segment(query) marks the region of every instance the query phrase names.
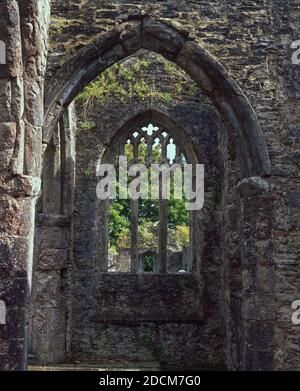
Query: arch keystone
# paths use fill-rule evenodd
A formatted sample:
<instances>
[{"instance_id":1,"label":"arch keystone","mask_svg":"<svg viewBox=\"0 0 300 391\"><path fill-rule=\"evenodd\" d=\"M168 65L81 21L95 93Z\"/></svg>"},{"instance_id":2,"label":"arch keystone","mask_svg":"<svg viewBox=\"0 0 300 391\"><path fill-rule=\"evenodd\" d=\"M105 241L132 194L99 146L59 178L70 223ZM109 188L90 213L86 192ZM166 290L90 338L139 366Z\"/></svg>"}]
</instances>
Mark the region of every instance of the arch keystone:
<instances>
[{"instance_id":1,"label":"arch keystone","mask_svg":"<svg viewBox=\"0 0 300 391\"><path fill-rule=\"evenodd\" d=\"M126 55L129 55L134 53L138 51L142 46L142 20L138 19L139 20L135 19L125 24L124 29L121 34L120 36L121 40L121 42L126 53Z\"/></svg>"},{"instance_id":2,"label":"arch keystone","mask_svg":"<svg viewBox=\"0 0 300 391\"><path fill-rule=\"evenodd\" d=\"M174 61L177 57L182 49L187 39L187 36L185 32L180 32L176 29L171 26L165 24L149 17L145 17L143 21L143 42L142 44L143 48L160 54L166 58Z\"/></svg>"}]
</instances>

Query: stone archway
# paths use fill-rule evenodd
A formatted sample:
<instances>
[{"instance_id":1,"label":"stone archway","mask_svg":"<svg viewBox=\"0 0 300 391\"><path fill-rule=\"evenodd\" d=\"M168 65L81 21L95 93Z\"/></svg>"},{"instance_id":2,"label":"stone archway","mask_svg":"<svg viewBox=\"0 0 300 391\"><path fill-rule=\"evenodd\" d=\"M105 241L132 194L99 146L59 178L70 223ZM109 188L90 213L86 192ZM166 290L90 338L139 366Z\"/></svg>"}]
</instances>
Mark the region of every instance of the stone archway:
<instances>
[{"instance_id":1,"label":"stone archway","mask_svg":"<svg viewBox=\"0 0 300 391\"><path fill-rule=\"evenodd\" d=\"M213 166L212 159L207 157L208 153L205 153L205 147L202 146L200 141L195 145L197 141L191 139L191 135L196 133L195 130L191 130L191 123L181 114L176 114L176 110L172 110L168 107L157 107L152 103L150 108L136 106L123 115L121 123L117 121L113 123L114 131L108 127L105 132L111 136L104 142L98 136L98 148L95 141L93 144L94 148L93 157L90 159L95 170L95 176L100 164L111 163L114 161L117 151L120 150L120 140L124 140L131 137L134 128L137 132L147 125L152 124L163 130L176 140L175 143L180 146L180 150L184 156L187 163L195 165L200 163L209 166ZM200 257L195 255L195 241L194 226L193 222L201 211L195 210L189 212L190 240L190 254L189 271L196 269L198 263L196 259ZM107 248L107 236L108 227L102 226L98 235L99 246L98 244L100 258L105 259L107 256L106 252ZM107 208L105 200L100 208L101 212L97 219L104 221L108 225ZM169 256L165 255L165 274L168 269L167 264L169 260ZM103 270L107 270L107 262L101 262L98 260L103 266ZM159 271L160 260L158 257L156 265ZM141 265L137 255L136 266ZM202 114L200 118L204 119L206 115ZM132 238L132 242L137 242L137 239ZM100 144L105 146L101 151ZM93 192L96 199L96 188ZM201 143L205 143L204 136ZM155 250L159 253L159 247ZM212 110L215 116L216 111ZM211 172L206 174L210 176ZM213 182L209 179L207 182Z\"/></svg>"},{"instance_id":2,"label":"stone archway","mask_svg":"<svg viewBox=\"0 0 300 391\"><path fill-rule=\"evenodd\" d=\"M237 185L241 195L242 215L241 238L243 245L243 275L244 279L243 302L243 339L240 344L243 348L243 368L248 369L271 369L273 353L272 347L273 329L273 299L271 251L270 242L271 231L270 190L268 183L263 177L270 175L270 163L266 146L259 123L252 107L242 91L220 64L187 33L146 16L139 16L98 37L93 44L81 50L61 67L49 83L50 87L46 94L46 113L44 123L44 144L49 142L58 121L65 110L79 92L98 75L113 64L125 58L143 48L155 52L172 61L185 70L204 92L209 96L221 115L235 145L239 158L242 181ZM258 345L260 330L265 333L267 342L264 346Z\"/></svg>"},{"instance_id":3,"label":"stone archway","mask_svg":"<svg viewBox=\"0 0 300 391\"><path fill-rule=\"evenodd\" d=\"M155 52L172 61L188 73L199 86L212 100L219 111L231 134L239 153L242 172L242 177L257 176L267 176L270 172L270 163L266 146L259 123L252 107L240 88L220 64L187 33L146 16L140 16L135 19L119 25L114 29L102 35L92 44L82 49L65 63L61 67L49 82L49 89L46 93L44 131L44 142L48 143L58 120L65 109L80 91L99 74L116 62L125 58L142 48Z\"/></svg>"}]
</instances>

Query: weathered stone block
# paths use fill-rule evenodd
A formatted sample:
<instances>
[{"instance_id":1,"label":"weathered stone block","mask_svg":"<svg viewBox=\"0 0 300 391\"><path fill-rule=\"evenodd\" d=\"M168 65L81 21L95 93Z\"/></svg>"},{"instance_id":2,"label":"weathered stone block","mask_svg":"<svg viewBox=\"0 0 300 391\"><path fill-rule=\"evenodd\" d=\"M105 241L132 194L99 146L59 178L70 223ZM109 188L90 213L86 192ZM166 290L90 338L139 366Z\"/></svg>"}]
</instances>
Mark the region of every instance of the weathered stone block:
<instances>
[{"instance_id":1,"label":"weathered stone block","mask_svg":"<svg viewBox=\"0 0 300 391\"><path fill-rule=\"evenodd\" d=\"M273 370L274 364L274 351L271 349L265 351L255 347L249 349L247 349L245 355L245 367L249 371L269 371Z\"/></svg>"},{"instance_id":2,"label":"weathered stone block","mask_svg":"<svg viewBox=\"0 0 300 391\"><path fill-rule=\"evenodd\" d=\"M16 338L11 338L7 341L9 341L9 347L7 357L6 356L7 362L7 370L12 371L25 371L27 368L27 340L24 338L14 339Z\"/></svg>"},{"instance_id":3,"label":"weathered stone block","mask_svg":"<svg viewBox=\"0 0 300 391\"><path fill-rule=\"evenodd\" d=\"M274 330L272 326L272 321L253 321L251 320L245 323L245 332L248 336L252 343L253 348L259 351L266 351L274 349Z\"/></svg>"},{"instance_id":4,"label":"weathered stone block","mask_svg":"<svg viewBox=\"0 0 300 391\"><path fill-rule=\"evenodd\" d=\"M8 122L10 123L0 123L0 171L5 169L8 168L10 163L13 156L14 147L16 136L16 123Z\"/></svg>"},{"instance_id":5,"label":"weathered stone block","mask_svg":"<svg viewBox=\"0 0 300 391\"><path fill-rule=\"evenodd\" d=\"M12 92L11 81L7 79L0 79L0 122L7 122L11 121L11 106Z\"/></svg>"},{"instance_id":6,"label":"weathered stone block","mask_svg":"<svg viewBox=\"0 0 300 391\"><path fill-rule=\"evenodd\" d=\"M246 321L253 320L275 320L275 304L274 297L272 293L259 293L261 294L255 293L245 293L243 299L243 317Z\"/></svg>"},{"instance_id":7,"label":"weathered stone block","mask_svg":"<svg viewBox=\"0 0 300 391\"><path fill-rule=\"evenodd\" d=\"M17 77L23 74L22 47L20 43L21 32L20 29L20 19L19 8L18 4L15 0L11 0L7 7L5 11L6 17L8 22L6 26L6 61L7 59L6 69L11 77Z\"/></svg>"},{"instance_id":8,"label":"weathered stone block","mask_svg":"<svg viewBox=\"0 0 300 391\"><path fill-rule=\"evenodd\" d=\"M24 81L25 107L26 119L32 126L40 128L43 126L43 118L44 114L43 105L43 92L42 88L43 84L43 79L36 79L38 78L32 79L33 78ZM27 132L29 130L27 126Z\"/></svg>"},{"instance_id":9,"label":"weathered stone block","mask_svg":"<svg viewBox=\"0 0 300 391\"><path fill-rule=\"evenodd\" d=\"M28 228L31 224L34 212L34 199L30 197L17 199L10 197L3 199L2 200L0 195L1 202L0 207L0 232L4 233L8 235L24 237L28 234ZM31 190L26 187L22 189L20 187L19 191Z\"/></svg>"},{"instance_id":10,"label":"weathered stone block","mask_svg":"<svg viewBox=\"0 0 300 391\"><path fill-rule=\"evenodd\" d=\"M270 194L271 190L271 188L269 182L263 178L259 177L249 177L251 178L246 178L241 181L237 186L237 190L241 193L242 196L246 196L247 197L263 195Z\"/></svg>"},{"instance_id":11,"label":"weathered stone block","mask_svg":"<svg viewBox=\"0 0 300 391\"><path fill-rule=\"evenodd\" d=\"M34 294L35 300L34 305L38 308L58 308L62 306L62 299L61 290L62 284L61 279L61 275L60 271L41 271L37 270L34 277L36 282L34 284Z\"/></svg>"},{"instance_id":12,"label":"weathered stone block","mask_svg":"<svg viewBox=\"0 0 300 391\"><path fill-rule=\"evenodd\" d=\"M34 313L33 322L33 328L35 331L31 341L32 349L32 353L38 357L41 364L58 363L63 362L65 358L65 312L61 309L56 309L44 308L42 309L36 309Z\"/></svg>"},{"instance_id":13,"label":"weathered stone block","mask_svg":"<svg viewBox=\"0 0 300 391\"><path fill-rule=\"evenodd\" d=\"M142 24L141 20L134 20L134 21L127 23L126 24L123 32L121 33L120 38L124 49L127 55L133 53L134 53L140 49L142 45Z\"/></svg>"},{"instance_id":14,"label":"weathered stone block","mask_svg":"<svg viewBox=\"0 0 300 391\"><path fill-rule=\"evenodd\" d=\"M34 126L25 120L25 129L24 160L24 174L30 176L35 177L39 177L40 173L41 166L42 134L42 127Z\"/></svg>"},{"instance_id":15,"label":"weathered stone block","mask_svg":"<svg viewBox=\"0 0 300 391\"><path fill-rule=\"evenodd\" d=\"M27 278L27 260L29 249L29 245L28 240L23 238L17 237L10 237L0 236L0 251L1 255L0 264L0 274L1 278L0 282L1 286L1 290L11 286L13 279L18 277L21 278Z\"/></svg>"},{"instance_id":16,"label":"weathered stone block","mask_svg":"<svg viewBox=\"0 0 300 391\"><path fill-rule=\"evenodd\" d=\"M25 320L25 307L20 307L20 308L8 306L7 307L6 325L0 325L0 341L2 337L3 338L8 338L6 339L13 338L23 338L25 334L26 327Z\"/></svg>"},{"instance_id":17,"label":"weathered stone block","mask_svg":"<svg viewBox=\"0 0 300 391\"><path fill-rule=\"evenodd\" d=\"M176 64L186 71L191 77L201 88L205 93L211 95L214 90L216 86L214 82L210 77L206 71L201 65L198 59L199 55L201 58L201 52L199 53L197 44L190 41L185 44L179 55L176 59Z\"/></svg>"},{"instance_id":18,"label":"weathered stone block","mask_svg":"<svg viewBox=\"0 0 300 391\"><path fill-rule=\"evenodd\" d=\"M39 253L40 249L45 249L45 245L47 249L62 249L60 250L66 249L67 243L67 231L65 227L57 226L42 226L44 227L39 227L38 231L39 239L39 246L38 251Z\"/></svg>"},{"instance_id":19,"label":"weathered stone block","mask_svg":"<svg viewBox=\"0 0 300 391\"><path fill-rule=\"evenodd\" d=\"M3 300L7 306L16 307L24 307L27 305L28 301L28 282L27 278L12 278L10 282L7 286L5 290L1 292L0 296L0 300ZM0 277L2 277L1 274ZM1 271L1 266L0 269Z\"/></svg>"},{"instance_id":20,"label":"weathered stone block","mask_svg":"<svg viewBox=\"0 0 300 391\"><path fill-rule=\"evenodd\" d=\"M171 60L175 60L178 55L183 47L186 40L186 36L173 28L153 19L147 17L143 19L143 48L154 51Z\"/></svg>"},{"instance_id":21,"label":"weathered stone block","mask_svg":"<svg viewBox=\"0 0 300 391\"><path fill-rule=\"evenodd\" d=\"M38 251L35 256L36 260L36 270L44 271L55 270L59 271L66 265L67 251L66 249L44 248L40 245Z\"/></svg>"}]
</instances>

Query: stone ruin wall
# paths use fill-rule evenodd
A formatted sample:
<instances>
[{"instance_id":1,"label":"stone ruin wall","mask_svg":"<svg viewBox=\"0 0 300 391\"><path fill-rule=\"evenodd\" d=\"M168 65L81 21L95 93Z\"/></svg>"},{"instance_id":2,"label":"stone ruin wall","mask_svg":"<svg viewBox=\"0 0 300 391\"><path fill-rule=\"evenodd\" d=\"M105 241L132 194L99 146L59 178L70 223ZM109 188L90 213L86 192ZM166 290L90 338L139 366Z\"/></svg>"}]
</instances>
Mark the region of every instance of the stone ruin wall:
<instances>
[{"instance_id":1,"label":"stone ruin wall","mask_svg":"<svg viewBox=\"0 0 300 391\"><path fill-rule=\"evenodd\" d=\"M161 363L166 368L188 367L188 355L195 357L194 364L204 368L207 364L212 368L225 368L224 320L221 305L223 293L222 276L221 241L222 235L219 228L222 223L221 201L223 196L220 189L227 179L224 170L224 161L227 157L227 136L220 118L212 104L188 77L181 92L177 88L183 76L178 70L166 71L166 62L158 56L146 53L144 58L149 65L142 71L141 79L156 92L153 99L136 96L129 101L124 101L116 96L108 97L108 101L95 103L86 119L77 109L78 124L85 119L95 125L90 129L77 129L75 205L74 214L74 270L73 335L72 350L79 357L108 359L129 351L128 359L147 357L143 343L148 333L161 352ZM206 193L206 211L201 219L201 225L207 233L207 241L204 252L201 248L202 244L196 241L198 262L196 266L201 280L195 287L195 303L191 306L183 303L180 315L177 311L181 298L170 295L171 289L161 290L161 279L167 279L177 293L181 276L141 276L136 285L130 286L134 277L122 274L98 276L95 272L99 263L99 233L97 208L95 168L103 150L117 134L127 120L151 110L169 116L184 132L180 141L191 139L201 162L207 166ZM138 313L139 302L147 308L147 322L131 313L132 299L137 306L133 313ZM171 296L175 306L172 317L165 311ZM199 315L194 319L190 319L189 313L193 307L199 309ZM171 326L177 330L175 334L166 338L166 331ZM138 61L138 56L133 56L122 64L133 64ZM210 312L210 316L200 315L200 309L197 303L200 299L204 301L201 306L203 313ZM127 313L127 323L122 325L122 312ZM149 280L150 288L142 288L144 279ZM218 211L212 219L209 212L210 208ZM156 305L150 305L156 301L161 305L159 314ZM96 344L98 330L104 328L105 332L100 333ZM173 350L177 343L182 349ZM108 337L111 341L110 346L106 346ZM118 304L118 299L122 301L122 309ZM103 281L107 281L106 290ZM113 296L117 302L111 302ZM160 97L170 96L165 100ZM106 315L102 318L103 310Z\"/></svg>"},{"instance_id":2,"label":"stone ruin wall","mask_svg":"<svg viewBox=\"0 0 300 391\"><path fill-rule=\"evenodd\" d=\"M271 181L274 187L272 233L272 248L276 274L273 279L276 296L276 307L268 309L270 320L275 319L276 324L275 345L275 369L299 369L299 327L290 323L290 307L292 302L299 297L299 214L300 206L299 155L299 66L291 64L290 42L299 39L300 24L298 1L231 1L208 1L169 1L150 3L145 1L128 4L98 1L78 2L52 2L53 16L50 50L49 75L56 64L79 46L87 42L87 38L102 30L110 28L120 14L124 17L140 7L162 18L173 19L195 33L208 50L228 69L241 87L256 111L268 145L272 166ZM1 327L0 366L5 369L23 369L26 364L24 350L26 293L30 279L31 259L33 244L33 217L34 205L39 188L41 145L43 78L46 53L45 48L48 10L46 1L38 1L40 12L36 12L34 1L12 1L2 1L0 8L2 20L0 31L7 45L8 60L6 66L0 66L0 86L1 108L0 115L1 153L0 158L1 180L0 204L1 262L0 269L1 281L0 298L6 302L8 307L8 327ZM91 15L95 15L95 24L85 24L84 19L91 20ZM260 333L264 339L264 324L260 330L253 329L253 333ZM33 36L33 27L38 33Z\"/></svg>"},{"instance_id":3,"label":"stone ruin wall","mask_svg":"<svg viewBox=\"0 0 300 391\"><path fill-rule=\"evenodd\" d=\"M299 39L300 23L298 0L288 1L220 1L216 1L173 1L149 2L120 2L90 1L79 4L75 0L68 3L53 1L53 11L55 16L52 23L51 53L55 53L50 63L52 68L60 61L71 54L99 32L110 29L118 19L125 19L129 14L143 11L193 32L205 46L225 67L237 81L251 103L262 126L263 132L268 145L272 167L271 183L274 187L273 208L273 259L276 271L273 288L276 292L276 307L275 312L270 311L270 319L276 319L276 333L275 344L277 369L294 368L299 365L298 328L290 323L290 307L292 302L297 299L299 290L299 255L300 251L299 228L300 190L299 173L299 109L299 66L291 64L292 51L289 44L293 41ZM95 23L85 24L87 18ZM264 336L264 325L260 331Z\"/></svg>"}]
</instances>

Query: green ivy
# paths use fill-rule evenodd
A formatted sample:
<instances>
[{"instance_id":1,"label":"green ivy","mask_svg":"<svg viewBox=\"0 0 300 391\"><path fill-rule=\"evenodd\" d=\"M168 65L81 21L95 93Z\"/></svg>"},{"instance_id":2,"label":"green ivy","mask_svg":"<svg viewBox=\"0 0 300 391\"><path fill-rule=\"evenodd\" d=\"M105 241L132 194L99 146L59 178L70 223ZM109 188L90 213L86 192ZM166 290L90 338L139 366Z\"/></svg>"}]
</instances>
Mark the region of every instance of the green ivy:
<instances>
[{"instance_id":1,"label":"green ivy","mask_svg":"<svg viewBox=\"0 0 300 391\"><path fill-rule=\"evenodd\" d=\"M157 90L156 87L146 82L143 76L143 72L150 66L150 61L144 57L138 58L132 65L125 62L115 64L102 73L97 79L85 87L85 89L77 96L76 100L83 110L83 118L93 111L94 104L105 104L110 99L116 97L122 102L127 102L134 97L138 97L142 101L153 98L161 99L162 101L169 102L174 98L181 94L185 84L190 85L190 90L196 91L197 87L194 83L187 82L186 74L179 68L159 55L155 55L153 61L163 65L165 73L171 77L171 81L175 88L174 96L170 93ZM85 129L89 128L88 121L83 121L81 129Z\"/></svg>"}]
</instances>

